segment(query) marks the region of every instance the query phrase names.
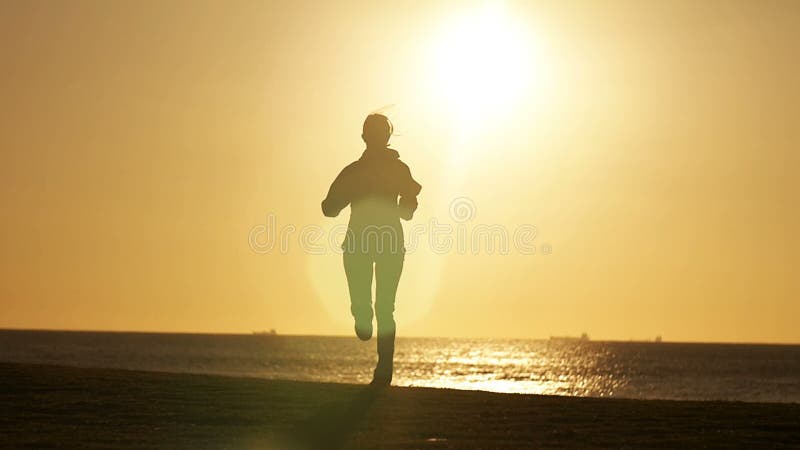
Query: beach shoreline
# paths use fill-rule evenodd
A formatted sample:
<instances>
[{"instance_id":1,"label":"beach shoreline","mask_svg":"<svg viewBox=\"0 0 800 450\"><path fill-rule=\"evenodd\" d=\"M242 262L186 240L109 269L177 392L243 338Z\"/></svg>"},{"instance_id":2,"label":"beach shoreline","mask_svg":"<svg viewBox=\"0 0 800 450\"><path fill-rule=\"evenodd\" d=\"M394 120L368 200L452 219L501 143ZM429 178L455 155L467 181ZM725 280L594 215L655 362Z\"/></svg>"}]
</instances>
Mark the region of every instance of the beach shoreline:
<instances>
[{"instance_id":1,"label":"beach shoreline","mask_svg":"<svg viewBox=\"0 0 800 450\"><path fill-rule=\"evenodd\" d=\"M556 447L579 448L663 448L686 447L723 448L737 447L800 448L800 404L642 400L546 396L408 387L373 389L360 385L272 380L205 375L0 363L0 447L17 449L50 447L113 448L528 448Z\"/></svg>"}]
</instances>

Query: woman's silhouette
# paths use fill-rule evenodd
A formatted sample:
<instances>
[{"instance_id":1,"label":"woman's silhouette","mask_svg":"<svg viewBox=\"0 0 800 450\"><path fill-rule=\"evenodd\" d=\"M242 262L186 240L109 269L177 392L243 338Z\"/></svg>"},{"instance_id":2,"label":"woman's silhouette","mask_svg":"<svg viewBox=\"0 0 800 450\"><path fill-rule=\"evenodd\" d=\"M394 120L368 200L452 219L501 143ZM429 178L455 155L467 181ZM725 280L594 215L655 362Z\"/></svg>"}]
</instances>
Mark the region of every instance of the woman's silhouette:
<instances>
[{"instance_id":1,"label":"woman's silhouette","mask_svg":"<svg viewBox=\"0 0 800 450\"><path fill-rule=\"evenodd\" d=\"M361 158L344 168L331 185L327 196L322 203L324 216L335 217L346 205L351 204L351 214L346 237L342 245L344 266L351 300L351 312L355 321L355 333L364 341L371 339L373 314L372 297L373 269L376 279L375 314L377 321L377 337L378 363L374 373L372 385L389 385L392 378L395 331L394 310L395 296L403 266L405 252L401 219L410 220L417 207L417 197L422 187L412 177L408 166L399 160L398 152L388 147L388 141L394 128L386 116L372 113L364 120L362 137L367 146Z\"/></svg>"}]
</instances>

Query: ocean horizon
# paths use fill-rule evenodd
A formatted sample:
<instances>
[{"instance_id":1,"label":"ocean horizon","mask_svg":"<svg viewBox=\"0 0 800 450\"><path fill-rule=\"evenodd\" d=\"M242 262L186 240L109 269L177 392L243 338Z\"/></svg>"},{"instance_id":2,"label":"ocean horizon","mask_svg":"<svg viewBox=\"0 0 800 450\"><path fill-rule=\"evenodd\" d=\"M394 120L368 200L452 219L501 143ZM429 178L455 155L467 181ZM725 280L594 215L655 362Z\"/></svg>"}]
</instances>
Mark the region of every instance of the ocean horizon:
<instances>
[{"instance_id":1,"label":"ocean horizon","mask_svg":"<svg viewBox=\"0 0 800 450\"><path fill-rule=\"evenodd\" d=\"M394 385L476 390L511 393L613 398L788 403L800 403L800 344L704 343L582 340L578 338L526 339L397 337ZM13 330L0 330L0 362L235 376L305 381L365 384L370 381L375 361L375 341L362 342L351 336L311 336L262 333L238 334L175 333L107 331Z\"/></svg>"}]
</instances>

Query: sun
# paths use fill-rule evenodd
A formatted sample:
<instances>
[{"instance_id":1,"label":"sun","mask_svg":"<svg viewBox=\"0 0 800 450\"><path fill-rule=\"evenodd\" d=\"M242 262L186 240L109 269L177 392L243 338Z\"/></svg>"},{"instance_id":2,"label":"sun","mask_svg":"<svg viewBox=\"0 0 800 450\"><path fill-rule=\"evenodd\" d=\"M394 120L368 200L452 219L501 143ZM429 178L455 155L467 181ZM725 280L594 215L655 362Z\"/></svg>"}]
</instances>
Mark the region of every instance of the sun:
<instances>
[{"instance_id":1,"label":"sun","mask_svg":"<svg viewBox=\"0 0 800 450\"><path fill-rule=\"evenodd\" d=\"M432 47L433 88L435 96L443 103L445 108L458 119L462 126L473 127L497 117L499 113L507 111L526 97L535 81L535 66L536 56L530 35L522 24L515 20L500 4L487 4L452 16L444 25L434 40Z\"/></svg>"}]
</instances>

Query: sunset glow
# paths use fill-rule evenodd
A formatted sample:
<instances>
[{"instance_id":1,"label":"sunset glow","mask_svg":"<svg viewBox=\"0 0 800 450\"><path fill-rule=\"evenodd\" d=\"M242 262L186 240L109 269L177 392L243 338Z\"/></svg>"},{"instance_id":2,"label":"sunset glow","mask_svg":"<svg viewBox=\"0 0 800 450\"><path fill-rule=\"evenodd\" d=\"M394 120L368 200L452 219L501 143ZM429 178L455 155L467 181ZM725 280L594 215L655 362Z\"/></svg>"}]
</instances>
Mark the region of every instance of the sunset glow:
<instances>
[{"instance_id":1,"label":"sunset glow","mask_svg":"<svg viewBox=\"0 0 800 450\"><path fill-rule=\"evenodd\" d=\"M538 58L530 30L522 23L515 19L498 3L480 5L454 13L445 20L432 42L433 90L431 97L442 102L460 124L460 131L464 132L492 121L497 115L514 114L536 86L538 73L536 65L542 63Z\"/></svg>"},{"instance_id":2,"label":"sunset glow","mask_svg":"<svg viewBox=\"0 0 800 450\"><path fill-rule=\"evenodd\" d=\"M800 342L797 261L800 248L798 153L800 10L795 2L645 2L629 0L606 2L307 2L92 2L3 2L0 6L0 55L7 70L0 72L1 208L0 327L245 333L274 328L281 334L352 335L353 328L338 239L328 232L347 221L348 208L336 220L322 216L319 206L336 174L364 152L361 124L368 113L383 112L395 126L389 143L422 186L414 219L403 224L407 233L416 233L417 248L407 252L395 308L400 336L543 338L588 333L592 339L749 342ZM264 232L274 217L273 240ZM531 238L520 246L518 229Z\"/></svg>"}]
</instances>

